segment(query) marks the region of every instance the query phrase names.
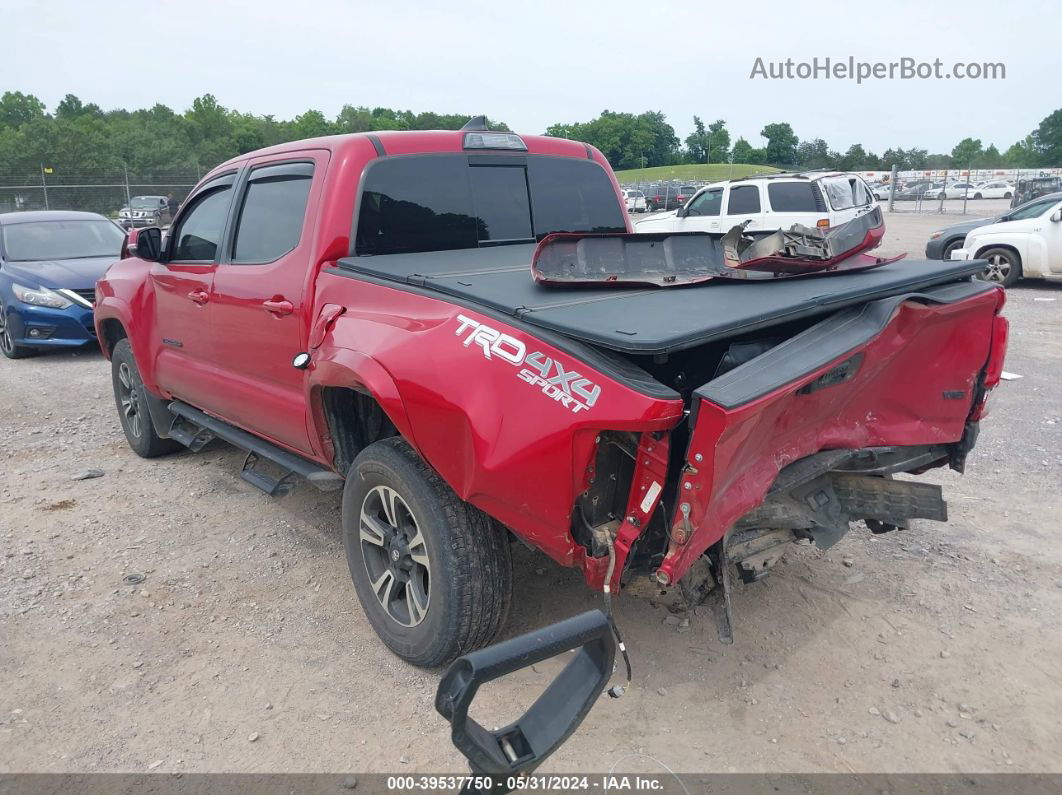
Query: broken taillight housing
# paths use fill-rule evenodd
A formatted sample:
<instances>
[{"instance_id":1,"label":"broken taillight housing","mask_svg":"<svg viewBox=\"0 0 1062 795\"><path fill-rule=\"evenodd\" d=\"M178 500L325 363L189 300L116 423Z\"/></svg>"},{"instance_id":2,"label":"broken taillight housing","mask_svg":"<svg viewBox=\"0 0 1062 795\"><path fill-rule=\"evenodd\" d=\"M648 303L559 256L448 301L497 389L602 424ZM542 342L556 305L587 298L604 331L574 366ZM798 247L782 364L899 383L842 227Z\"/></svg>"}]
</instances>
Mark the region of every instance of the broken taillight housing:
<instances>
[{"instance_id":1,"label":"broken taillight housing","mask_svg":"<svg viewBox=\"0 0 1062 795\"><path fill-rule=\"evenodd\" d=\"M985 366L980 401L973 409L970 416L970 420L976 422L988 415L988 400L992 389L1000 383L1002 376L1009 333L1009 321L999 313L1005 304L1005 292L1000 287L996 312L994 317L988 359Z\"/></svg>"}]
</instances>

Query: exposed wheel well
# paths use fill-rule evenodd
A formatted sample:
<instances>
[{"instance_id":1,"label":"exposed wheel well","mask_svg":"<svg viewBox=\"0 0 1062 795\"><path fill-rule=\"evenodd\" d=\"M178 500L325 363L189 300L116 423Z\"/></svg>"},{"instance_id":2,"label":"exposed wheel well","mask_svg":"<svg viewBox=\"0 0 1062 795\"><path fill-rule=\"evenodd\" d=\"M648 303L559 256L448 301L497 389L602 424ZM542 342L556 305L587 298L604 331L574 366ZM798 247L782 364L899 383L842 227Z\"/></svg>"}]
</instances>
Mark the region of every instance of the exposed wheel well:
<instances>
[{"instance_id":1,"label":"exposed wheel well","mask_svg":"<svg viewBox=\"0 0 1062 795\"><path fill-rule=\"evenodd\" d=\"M1014 246L1006 244L992 244L982 246L977 252L975 258L981 258L984 253L991 249L997 248L1006 250L1012 253L1019 268L1022 268L1022 259L1020 254Z\"/></svg>"},{"instance_id":2,"label":"exposed wheel well","mask_svg":"<svg viewBox=\"0 0 1062 795\"><path fill-rule=\"evenodd\" d=\"M119 320L111 318L103 321L101 325L103 336L101 343L108 357L110 357L116 344L122 339L127 338L127 333Z\"/></svg>"},{"instance_id":3,"label":"exposed wheel well","mask_svg":"<svg viewBox=\"0 0 1062 795\"><path fill-rule=\"evenodd\" d=\"M321 394L321 406L332 441L334 452L334 464L338 472L345 476L359 451L375 441L399 435L395 426L374 398L365 392L343 387L324 387Z\"/></svg>"}]
</instances>

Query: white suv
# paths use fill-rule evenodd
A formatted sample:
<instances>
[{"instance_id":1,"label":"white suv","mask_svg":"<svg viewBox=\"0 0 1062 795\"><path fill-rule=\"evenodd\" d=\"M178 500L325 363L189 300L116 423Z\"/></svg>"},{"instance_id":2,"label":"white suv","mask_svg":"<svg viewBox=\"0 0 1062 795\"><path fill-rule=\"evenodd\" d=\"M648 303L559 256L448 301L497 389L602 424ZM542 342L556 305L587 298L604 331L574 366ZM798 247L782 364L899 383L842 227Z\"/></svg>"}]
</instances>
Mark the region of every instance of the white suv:
<instances>
[{"instance_id":1,"label":"white suv","mask_svg":"<svg viewBox=\"0 0 1062 795\"><path fill-rule=\"evenodd\" d=\"M1050 279L1062 279L1062 200L1057 193L1030 202L1009 212L999 222L976 228L968 232L962 247L951 252L951 259L985 259L988 264L981 278L1011 287L1021 277L1038 277Z\"/></svg>"},{"instance_id":2,"label":"white suv","mask_svg":"<svg viewBox=\"0 0 1062 795\"><path fill-rule=\"evenodd\" d=\"M626 208L629 213L643 213L647 211L647 204L645 195L641 190L628 189L622 191L626 204Z\"/></svg>"},{"instance_id":3,"label":"white suv","mask_svg":"<svg viewBox=\"0 0 1062 795\"><path fill-rule=\"evenodd\" d=\"M794 224L827 229L844 223L874 208L874 196L861 177L854 174L813 172L804 174L763 175L713 184L699 190L682 208L641 220L635 224L635 231L640 233L696 231L725 233L734 226L748 221L748 232L772 231L789 228Z\"/></svg>"}]
</instances>

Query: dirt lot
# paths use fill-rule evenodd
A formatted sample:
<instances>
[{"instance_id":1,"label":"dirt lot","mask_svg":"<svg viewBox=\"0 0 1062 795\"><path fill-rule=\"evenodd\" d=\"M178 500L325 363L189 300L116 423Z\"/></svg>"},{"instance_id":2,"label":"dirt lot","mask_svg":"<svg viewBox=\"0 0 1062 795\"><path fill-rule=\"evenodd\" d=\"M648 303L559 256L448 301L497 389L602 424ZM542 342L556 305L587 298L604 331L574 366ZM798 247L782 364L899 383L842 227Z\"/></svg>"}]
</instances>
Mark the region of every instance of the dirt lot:
<instances>
[{"instance_id":1,"label":"dirt lot","mask_svg":"<svg viewBox=\"0 0 1062 795\"><path fill-rule=\"evenodd\" d=\"M0 362L0 636L0 771L465 771L431 702L439 672L413 669L392 656L376 639L355 600L338 533L339 498L305 486L275 502L238 479L240 454L222 445L154 461L140 460L128 450L115 415L107 365L92 351ZM719 645L710 615L695 615L689 629L663 624L664 610L621 597L617 617L632 652L636 684L624 699L600 701L581 730L546 766L550 771L659 770L643 753L679 771L1060 771L1062 736L1062 396L1062 284L1027 283L1009 292L1007 311L1013 325L1007 369L1024 377L1001 385L965 478L940 471L950 505L950 524L920 523L908 531L877 537L854 531L828 553L797 546L767 581L735 591L736 644ZM523 631L598 604L577 575L528 552L517 552L515 609L507 632ZM497 724L530 700L553 670L547 664L514 684L489 690L481 717ZM939 217L899 214L888 217L887 250L909 249L916 257ZM104 470L101 478L77 481L71 477L90 467ZM140 586L122 584L130 572L147 576Z\"/></svg>"}]
</instances>

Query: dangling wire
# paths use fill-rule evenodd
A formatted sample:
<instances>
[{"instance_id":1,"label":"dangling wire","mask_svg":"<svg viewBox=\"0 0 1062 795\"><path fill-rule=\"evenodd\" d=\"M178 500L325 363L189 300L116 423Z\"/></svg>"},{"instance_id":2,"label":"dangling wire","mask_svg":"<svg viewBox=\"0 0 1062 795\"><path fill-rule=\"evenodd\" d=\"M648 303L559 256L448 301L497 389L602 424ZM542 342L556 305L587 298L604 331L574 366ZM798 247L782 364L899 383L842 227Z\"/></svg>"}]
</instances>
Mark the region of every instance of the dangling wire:
<instances>
[{"instance_id":1,"label":"dangling wire","mask_svg":"<svg viewBox=\"0 0 1062 795\"><path fill-rule=\"evenodd\" d=\"M605 532L607 542L609 558L609 563L605 580L603 592L607 620L616 639L626 667L626 684L622 686L616 685L608 690L609 697L619 698L630 688L632 681L632 668L627 650L617 626L613 615L611 597L611 583L615 565L615 555L614 544L611 534Z\"/></svg>"}]
</instances>

